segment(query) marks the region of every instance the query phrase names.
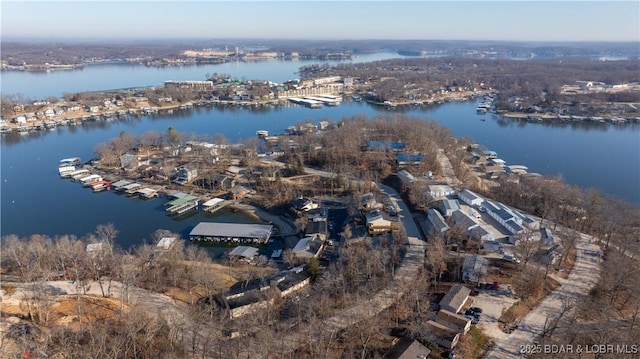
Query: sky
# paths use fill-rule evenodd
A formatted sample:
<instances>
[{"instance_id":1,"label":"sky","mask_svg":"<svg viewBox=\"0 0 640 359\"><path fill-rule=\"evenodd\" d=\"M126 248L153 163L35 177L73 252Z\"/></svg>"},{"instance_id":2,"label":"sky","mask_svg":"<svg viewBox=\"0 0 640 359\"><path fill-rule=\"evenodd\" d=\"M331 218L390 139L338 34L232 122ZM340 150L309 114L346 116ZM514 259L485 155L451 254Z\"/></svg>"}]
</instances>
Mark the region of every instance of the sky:
<instances>
[{"instance_id":1,"label":"sky","mask_svg":"<svg viewBox=\"0 0 640 359\"><path fill-rule=\"evenodd\" d=\"M1 0L0 5L2 39L32 38L64 40L69 39L214 39L218 38L259 39L326 39L330 40L365 39L474 40L522 41L640 41L640 1L427 1L282 1L61 1L11 1Z\"/></svg>"}]
</instances>

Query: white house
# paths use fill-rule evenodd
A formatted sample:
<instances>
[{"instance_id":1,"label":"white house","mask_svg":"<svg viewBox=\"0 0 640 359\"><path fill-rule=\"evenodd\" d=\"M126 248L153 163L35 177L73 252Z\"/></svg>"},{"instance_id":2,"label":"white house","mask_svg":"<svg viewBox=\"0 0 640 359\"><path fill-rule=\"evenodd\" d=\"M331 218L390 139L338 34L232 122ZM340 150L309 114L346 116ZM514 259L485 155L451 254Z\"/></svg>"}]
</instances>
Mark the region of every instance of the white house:
<instances>
[{"instance_id":1,"label":"white house","mask_svg":"<svg viewBox=\"0 0 640 359\"><path fill-rule=\"evenodd\" d=\"M27 120L26 116L24 115L19 115L15 117L13 121L17 124L26 124Z\"/></svg>"},{"instance_id":2,"label":"white house","mask_svg":"<svg viewBox=\"0 0 640 359\"><path fill-rule=\"evenodd\" d=\"M466 189L458 193L458 198L465 203L470 206L481 206L484 199L475 193L469 190Z\"/></svg>"},{"instance_id":3,"label":"white house","mask_svg":"<svg viewBox=\"0 0 640 359\"><path fill-rule=\"evenodd\" d=\"M433 198L438 198L450 196L455 194L455 191L451 186L447 185L430 185L429 187L428 185L429 195Z\"/></svg>"}]
</instances>

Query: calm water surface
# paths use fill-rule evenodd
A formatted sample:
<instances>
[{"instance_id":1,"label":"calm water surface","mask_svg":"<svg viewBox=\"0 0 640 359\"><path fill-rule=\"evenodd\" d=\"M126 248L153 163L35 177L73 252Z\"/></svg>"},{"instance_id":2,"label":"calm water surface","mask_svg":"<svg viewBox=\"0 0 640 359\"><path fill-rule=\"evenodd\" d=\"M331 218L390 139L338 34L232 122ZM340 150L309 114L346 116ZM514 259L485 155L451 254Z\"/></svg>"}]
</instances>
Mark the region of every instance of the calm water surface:
<instances>
[{"instance_id":1,"label":"calm water surface","mask_svg":"<svg viewBox=\"0 0 640 359\"><path fill-rule=\"evenodd\" d=\"M100 64L88 65L81 69L44 72L22 72L18 71L2 72L1 93L6 94L21 94L30 99L43 99L49 96L55 96L59 97L67 93L147 86L162 86L165 80L205 80L207 76L215 73L222 74L227 74L234 78L250 80L264 80L279 82L299 78L297 72L300 67L317 63L326 63L333 65L340 63L352 63L367 62L392 58L403 58L403 56L388 52L377 53L360 55L353 59L338 61L294 60L287 61L273 60L254 62L235 62L220 64L179 66L153 67L137 64Z\"/></svg>"},{"instance_id":2,"label":"calm water surface","mask_svg":"<svg viewBox=\"0 0 640 359\"><path fill-rule=\"evenodd\" d=\"M113 223L120 232L118 242L123 248L139 243L160 227L186 235L200 221L246 222L251 220L237 213L224 212L213 219L200 214L181 220L175 220L165 215L162 206L167 200L163 198L147 201L138 200L106 192L95 194L73 182L59 179L56 166L61 158L78 156L85 160L92 158L95 145L117 136L122 130L140 135L151 130L164 133L171 125L180 131L212 137L219 132L232 141L254 137L257 130L264 129L272 133L282 133L288 126L307 121L315 123L323 119L338 120L360 114L370 116L393 114L391 111L361 103L345 103L340 106L313 110L301 107L263 109L259 111L246 108L198 109L191 112L109 122L91 123L25 135L10 134L1 136L0 197L0 234L26 236L37 233L56 235L69 233L81 236L93 231L98 224ZM476 115L474 102L444 104L427 108L412 107L402 110L402 114L427 120L432 119L449 128L456 137L468 137L494 151L508 163L529 166L529 171L550 175L562 175L568 183L594 188L640 204L640 125L621 126L570 124L534 124L485 115L483 121ZM195 79L190 74L180 78L174 75L179 71L201 71L194 67L157 69L135 66L114 67L113 82L102 88L125 87L143 85L145 74L157 72L157 78L149 77L149 83L156 84L167 79ZM267 75L245 72L247 78L265 78L278 73L277 69L288 62L241 64L251 69L256 65ZM36 89L36 83L52 81L48 76L75 76L95 67L87 67L81 71L40 75L17 73ZM109 78L110 65L95 66L98 78ZM78 91L78 84L61 83L57 88L73 88ZM2 73L2 87L9 86L5 80L6 73ZM281 71L293 73L297 66ZM51 89L46 89L46 95L52 94ZM95 79L95 85L104 85ZM17 89L12 82L10 89Z\"/></svg>"}]
</instances>

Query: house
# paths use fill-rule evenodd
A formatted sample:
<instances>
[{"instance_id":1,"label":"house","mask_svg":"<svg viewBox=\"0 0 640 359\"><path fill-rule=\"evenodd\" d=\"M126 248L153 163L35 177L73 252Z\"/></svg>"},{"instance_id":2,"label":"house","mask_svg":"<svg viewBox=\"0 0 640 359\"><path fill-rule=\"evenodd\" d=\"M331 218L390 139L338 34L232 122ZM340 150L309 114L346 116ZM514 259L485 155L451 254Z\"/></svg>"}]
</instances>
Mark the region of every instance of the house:
<instances>
[{"instance_id":1,"label":"house","mask_svg":"<svg viewBox=\"0 0 640 359\"><path fill-rule=\"evenodd\" d=\"M307 212L311 210L319 207L319 205L311 200L300 196L293 200L290 204L291 210L295 213L300 214L303 212Z\"/></svg>"},{"instance_id":2,"label":"house","mask_svg":"<svg viewBox=\"0 0 640 359\"><path fill-rule=\"evenodd\" d=\"M562 255L563 248L561 244L556 244L547 249L542 252L540 256L540 260L543 264L550 265L554 264L557 259Z\"/></svg>"},{"instance_id":3,"label":"house","mask_svg":"<svg viewBox=\"0 0 640 359\"><path fill-rule=\"evenodd\" d=\"M467 232L471 238L477 241L491 241L495 240L495 239L494 235L487 230L483 225L479 224L478 225L467 228Z\"/></svg>"},{"instance_id":4,"label":"house","mask_svg":"<svg viewBox=\"0 0 640 359\"><path fill-rule=\"evenodd\" d=\"M18 115L12 120L17 124L26 124L27 120L27 117L24 115Z\"/></svg>"},{"instance_id":5,"label":"house","mask_svg":"<svg viewBox=\"0 0 640 359\"><path fill-rule=\"evenodd\" d=\"M389 232L392 230L392 222L388 220L384 219L381 211L377 209L373 210L365 213L366 225L368 231L371 235Z\"/></svg>"},{"instance_id":6,"label":"house","mask_svg":"<svg viewBox=\"0 0 640 359\"><path fill-rule=\"evenodd\" d=\"M454 212L460 210L460 206L458 201L457 200L449 199L444 199L446 200L441 200L439 201L437 206L441 213L444 217L451 217Z\"/></svg>"},{"instance_id":7,"label":"house","mask_svg":"<svg viewBox=\"0 0 640 359\"><path fill-rule=\"evenodd\" d=\"M307 259L313 257L317 257L320 253L322 246L322 241L313 237L306 237L299 240L296 245L292 250L292 253L296 255L298 258L302 258Z\"/></svg>"},{"instance_id":8,"label":"house","mask_svg":"<svg viewBox=\"0 0 640 359\"><path fill-rule=\"evenodd\" d=\"M466 257L463 263L462 270L462 282L474 282L479 283L484 281L487 273L488 265L488 260L480 256L475 255Z\"/></svg>"},{"instance_id":9,"label":"house","mask_svg":"<svg viewBox=\"0 0 640 359\"><path fill-rule=\"evenodd\" d=\"M45 117L52 117L56 114L55 113L53 109L54 108L47 108L43 113Z\"/></svg>"},{"instance_id":10,"label":"house","mask_svg":"<svg viewBox=\"0 0 640 359\"><path fill-rule=\"evenodd\" d=\"M326 222L328 218L328 208L326 207L322 207L318 208L312 209L308 211L308 221L311 222L324 221Z\"/></svg>"},{"instance_id":11,"label":"house","mask_svg":"<svg viewBox=\"0 0 640 359\"><path fill-rule=\"evenodd\" d=\"M483 206L488 214L493 218L512 234L516 234L523 233L525 229L521 225L523 222L523 215L518 213L516 215L516 211L498 202L492 202L487 200L483 202Z\"/></svg>"},{"instance_id":12,"label":"house","mask_svg":"<svg viewBox=\"0 0 640 359\"><path fill-rule=\"evenodd\" d=\"M308 221L305 231L305 235L316 238L317 237L324 241L327 238L328 230L327 231L328 226L326 221Z\"/></svg>"},{"instance_id":13,"label":"house","mask_svg":"<svg viewBox=\"0 0 640 359\"><path fill-rule=\"evenodd\" d=\"M222 174L215 174L217 175L213 175L211 179L213 188L220 190L229 190L234 187L235 187L236 183L236 182L235 178Z\"/></svg>"},{"instance_id":14,"label":"house","mask_svg":"<svg viewBox=\"0 0 640 359\"><path fill-rule=\"evenodd\" d=\"M458 313L462 308L466 302L468 298L471 291L470 289L462 285L453 285L448 292L439 303L440 309L444 309L454 313Z\"/></svg>"},{"instance_id":15,"label":"house","mask_svg":"<svg viewBox=\"0 0 640 359\"><path fill-rule=\"evenodd\" d=\"M445 309L442 309L437 313L436 318L436 322L441 324L457 332L464 334L466 334L470 328L471 324L471 320L461 315L452 312Z\"/></svg>"},{"instance_id":16,"label":"house","mask_svg":"<svg viewBox=\"0 0 640 359\"><path fill-rule=\"evenodd\" d=\"M120 156L120 163L122 168L128 169L132 169L136 168L140 166L139 159L138 155L135 155L130 153L126 153Z\"/></svg>"},{"instance_id":17,"label":"house","mask_svg":"<svg viewBox=\"0 0 640 359\"><path fill-rule=\"evenodd\" d=\"M395 343L390 349L386 351L382 358L385 359L426 359L429 355L431 351L419 342L415 340L408 338L402 338Z\"/></svg>"},{"instance_id":18,"label":"house","mask_svg":"<svg viewBox=\"0 0 640 359\"><path fill-rule=\"evenodd\" d=\"M174 180L173 181L174 183L183 185L194 180L197 177L198 173L197 169L193 168L183 167L181 167L178 171Z\"/></svg>"},{"instance_id":19,"label":"house","mask_svg":"<svg viewBox=\"0 0 640 359\"><path fill-rule=\"evenodd\" d=\"M258 249L254 247L246 246L237 246L228 254L229 258L241 258L245 260L250 261L258 254Z\"/></svg>"},{"instance_id":20,"label":"house","mask_svg":"<svg viewBox=\"0 0 640 359\"><path fill-rule=\"evenodd\" d=\"M455 191L451 186L447 185L429 185L428 187L429 193L428 191L429 195L433 198L436 198L447 197L455 194Z\"/></svg>"},{"instance_id":21,"label":"house","mask_svg":"<svg viewBox=\"0 0 640 359\"><path fill-rule=\"evenodd\" d=\"M415 178L412 174L405 170L400 170L402 171L398 171L397 176L398 178L401 182L403 186L408 186L414 183L415 182Z\"/></svg>"},{"instance_id":22,"label":"house","mask_svg":"<svg viewBox=\"0 0 640 359\"><path fill-rule=\"evenodd\" d=\"M502 248L501 243L497 241L493 240L485 240L487 241L482 241L482 249L486 251L493 252L500 252Z\"/></svg>"},{"instance_id":23,"label":"house","mask_svg":"<svg viewBox=\"0 0 640 359\"><path fill-rule=\"evenodd\" d=\"M373 209L377 207L377 202L373 193L369 192L363 194L360 199L360 205L362 210L369 210Z\"/></svg>"},{"instance_id":24,"label":"house","mask_svg":"<svg viewBox=\"0 0 640 359\"><path fill-rule=\"evenodd\" d=\"M542 245L545 246L552 246L554 243L554 238L552 233L550 229L545 227L546 228L540 228L540 235L541 239L540 240Z\"/></svg>"},{"instance_id":25,"label":"house","mask_svg":"<svg viewBox=\"0 0 640 359\"><path fill-rule=\"evenodd\" d=\"M429 209L427 212L427 216L429 223L429 227L432 232L440 233L440 234L444 235L450 228L441 214L437 210L433 209Z\"/></svg>"},{"instance_id":26,"label":"house","mask_svg":"<svg viewBox=\"0 0 640 359\"><path fill-rule=\"evenodd\" d=\"M428 331L427 338L432 342L448 349L453 349L457 344L459 340L460 333L450 329L446 326L431 320L426 323Z\"/></svg>"},{"instance_id":27,"label":"house","mask_svg":"<svg viewBox=\"0 0 640 359\"><path fill-rule=\"evenodd\" d=\"M458 198L465 203L470 206L474 207L481 206L484 199L478 195L473 192L466 189L465 189L458 194Z\"/></svg>"},{"instance_id":28,"label":"house","mask_svg":"<svg viewBox=\"0 0 640 359\"><path fill-rule=\"evenodd\" d=\"M424 161L425 160L425 156L424 155L416 154L398 154L396 157L396 161L397 165L401 167L412 166L417 166L421 165Z\"/></svg>"}]
</instances>

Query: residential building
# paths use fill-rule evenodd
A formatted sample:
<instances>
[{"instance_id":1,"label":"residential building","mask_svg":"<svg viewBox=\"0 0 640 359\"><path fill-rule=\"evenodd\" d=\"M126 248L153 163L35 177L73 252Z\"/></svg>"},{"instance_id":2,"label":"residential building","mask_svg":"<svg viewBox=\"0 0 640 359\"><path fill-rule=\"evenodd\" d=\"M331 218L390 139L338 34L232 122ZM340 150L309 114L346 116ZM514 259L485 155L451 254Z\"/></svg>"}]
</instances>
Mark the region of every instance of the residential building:
<instances>
[{"instance_id":1,"label":"residential building","mask_svg":"<svg viewBox=\"0 0 640 359\"><path fill-rule=\"evenodd\" d=\"M488 260L480 256L475 255L466 257L463 263L462 270L462 282L472 282L479 283L484 281L487 274L488 264Z\"/></svg>"},{"instance_id":2,"label":"residential building","mask_svg":"<svg viewBox=\"0 0 640 359\"><path fill-rule=\"evenodd\" d=\"M540 256L540 260L543 264L550 265L554 264L559 257L561 257L563 249L563 246L559 244L556 244L543 251Z\"/></svg>"},{"instance_id":3,"label":"residential building","mask_svg":"<svg viewBox=\"0 0 640 359\"><path fill-rule=\"evenodd\" d=\"M456 193L454 189L450 186L448 185L429 185L428 188L429 191L429 195L433 198L438 198L447 197L455 194Z\"/></svg>"},{"instance_id":4,"label":"residential building","mask_svg":"<svg viewBox=\"0 0 640 359\"><path fill-rule=\"evenodd\" d=\"M396 157L396 161L397 165L401 167L412 166L417 166L421 165L424 161L425 157L424 155L416 154L398 154Z\"/></svg>"},{"instance_id":5,"label":"residential building","mask_svg":"<svg viewBox=\"0 0 640 359\"><path fill-rule=\"evenodd\" d=\"M550 229L545 227L544 228L540 228L540 235L541 239L540 240L542 245L545 246L552 246L554 243L554 238L552 233Z\"/></svg>"},{"instance_id":6,"label":"residential building","mask_svg":"<svg viewBox=\"0 0 640 359\"><path fill-rule=\"evenodd\" d=\"M197 177L198 173L197 169L193 168L183 167L178 170L178 171L174 180L173 181L174 183L183 185L194 180Z\"/></svg>"},{"instance_id":7,"label":"residential building","mask_svg":"<svg viewBox=\"0 0 640 359\"><path fill-rule=\"evenodd\" d=\"M326 221L308 221L305 231L305 235L311 237L318 238L323 241L326 240L328 232L328 226Z\"/></svg>"},{"instance_id":8,"label":"residential building","mask_svg":"<svg viewBox=\"0 0 640 359\"><path fill-rule=\"evenodd\" d=\"M403 186L409 186L415 182L415 178L412 174L405 170L400 170L402 171L398 171L397 176L398 178L401 182Z\"/></svg>"},{"instance_id":9,"label":"residential building","mask_svg":"<svg viewBox=\"0 0 640 359\"><path fill-rule=\"evenodd\" d=\"M375 210L369 211L365 213L366 223L367 229L370 235L377 234L388 232L392 230L392 222L383 218L382 212L377 209Z\"/></svg>"},{"instance_id":10,"label":"residential building","mask_svg":"<svg viewBox=\"0 0 640 359\"><path fill-rule=\"evenodd\" d=\"M241 258L245 260L250 261L258 254L258 249L254 247L246 246L237 246L227 255L231 258Z\"/></svg>"},{"instance_id":11,"label":"residential building","mask_svg":"<svg viewBox=\"0 0 640 359\"><path fill-rule=\"evenodd\" d=\"M322 246L322 241L314 237L306 237L299 240L296 245L292 250L292 253L296 255L298 258L302 258L307 259L313 257L317 257L320 253Z\"/></svg>"},{"instance_id":12,"label":"residential building","mask_svg":"<svg viewBox=\"0 0 640 359\"><path fill-rule=\"evenodd\" d=\"M376 208L377 204L377 202L373 193L369 192L368 193L364 193L361 197L360 201L361 209L364 210L370 210Z\"/></svg>"},{"instance_id":13,"label":"residential building","mask_svg":"<svg viewBox=\"0 0 640 359\"><path fill-rule=\"evenodd\" d=\"M437 207L440 211L443 216L446 217L451 217L454 212L461 209L458 201L453 199L444 199L446 200L442 200L438 201Z\"/></svg>"},{"instance_id":14,"label":"residential building","mask_svg":"<svg viewBox=\"0 0 640 359\"><path fill-rule=\"evenodd\" d=\"M384 359L427 359L431 351L419 342L415 340L408 338L402 338L395 343L382 357Z\"/></svg>"},{"instance_id":15,"label":"residential building","mask_svg":"<svg viewBox=\"0 0 640 359\"><path fill-rule=\"evenodd\" d=\"M454 313L458 313L462 308L466 302L468 298L471 291L470 289L462 285L453 285L448 292L439 303L440 309L444 309Z\"/></svg>"},{"instance_id":16,"label":"residential building","mask_svg":"<svg viewBox=\"0 0 640 359\"><path fill-rule=\"evenodd\" d=\"M458 193L458 198L465 203L470 206L474 207L481 206L484 199L475 193L467 189L464 190Z\"/></svg>"},{"instance_id":17,"label":"residential building","mask_svg":"<svg viewBox=\"0 0 640 359\"><path fill-rule=\"evenodd\" d=\"M428 330L427 338L432 342L448 349L453 349L457 344L459 340L460 333L453 330L444 325L431 320L426 323Z\"/></svg>"},{"instance_id":18,"label":"residential building","mask_svg":"<svg viewBox=\"0 0 640 359\"><path fill-rule=\"evenodd\" d=\"M443 235L450 229L444 218L442 216L437 210L433 209L429 209L427 212L427 216L429 223L429 227L432 232L439 233Z\"/></svg>"},{"instance_id":19,"label":"residential building","mask_svg":"<svg viewBox=\"0 0 640 359\"><path fill-rule=\"evenodd\" d=\"M290 205L291 208L295 213L300 214L303 212L307 212L311 210L319 207L319 205L311 200L303 197L298 197L291 202Z\"/></svg>"},{"instance_id":20,"label":"residential building","mask_svg":"<svg viewBox=\"0 0 640 359\"><path fill-rule=\"evenodd\" d=\"M470 328L471 324L471 320L461 315L452 312L445 309L441 309L436 316L436 322L441 324L457 332L464 334L466 334Z\"/></svg>"}]
</instances>

